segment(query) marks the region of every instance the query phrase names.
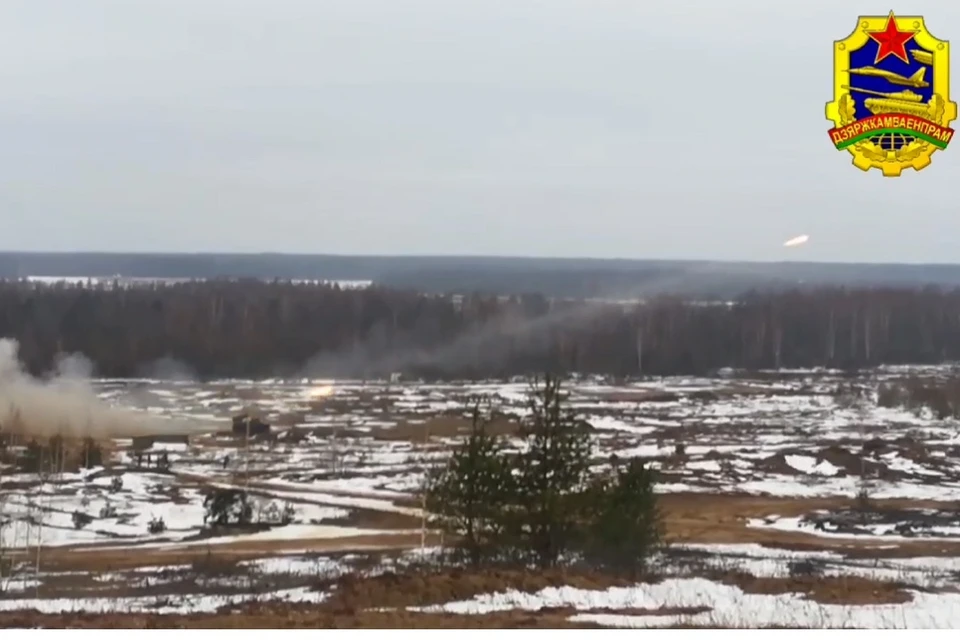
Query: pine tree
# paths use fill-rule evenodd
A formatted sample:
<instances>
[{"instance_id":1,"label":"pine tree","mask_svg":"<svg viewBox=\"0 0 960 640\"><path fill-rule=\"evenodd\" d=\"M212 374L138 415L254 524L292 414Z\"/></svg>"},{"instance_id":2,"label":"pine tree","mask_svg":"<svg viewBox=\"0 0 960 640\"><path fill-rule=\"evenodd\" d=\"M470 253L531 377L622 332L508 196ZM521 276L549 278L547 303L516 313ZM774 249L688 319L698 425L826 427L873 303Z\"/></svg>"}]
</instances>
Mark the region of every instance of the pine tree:
<instances>
[{"instance_id":1,"label":"pine tree","mask_svg":"<svg viewBox=\"0 0 960 640\"><path fill-rule=\"evenodd\" d=\"M524 420L522 433L527 439L527 449L516 456L517 504L513 513L511 530L515 548L525 551L533 562L543 568L555 567L564 553L575 548L583 536L583 520L586 507L592 445L588 428L566 404L566 395L561 393L561 378L547 374L542 383L535 381L528 395L529 414Z\"/></svg>"},{"instance_id":2,"label":"pine tree","mask_svg":"<svg viewBox=\"0 0 960 640\"><path fill-rule=\"evenodd\" d=\"M512 480L500 439L488 432L489 414L481 409L485 401L474 399L472 409L471 431L464 443L453 452L446 465L428 473L426 481L426 505L435 525L455 540L455 547L473 567L478 567L486 560L498 554L503 544L504 518L504 507L512 493Z\"/></svg>"}]
</instances>

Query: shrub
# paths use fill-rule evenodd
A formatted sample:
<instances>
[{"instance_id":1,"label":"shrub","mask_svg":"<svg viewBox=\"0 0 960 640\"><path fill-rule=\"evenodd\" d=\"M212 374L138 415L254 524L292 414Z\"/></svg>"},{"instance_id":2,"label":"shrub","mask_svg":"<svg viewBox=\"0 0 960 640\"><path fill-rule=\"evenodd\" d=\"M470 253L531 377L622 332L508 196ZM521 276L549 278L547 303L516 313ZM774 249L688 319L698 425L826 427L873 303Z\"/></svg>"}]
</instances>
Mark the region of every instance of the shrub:
<instances>
[{"instance_id":1,"label":"shrub","mask_svg":"<svg viewBox=\"0 0 960 640\"><path fill-rule=\"evenodd\" d=\"M253 513L253 507L246 492L238 489L217 489L208 494L204 500L205 513L204 518L204 525L211 525L226 526L233 525L246 525L252 521Z\"/></svg>"},{"instance_id":2,"label":"shrub","mask_svg":"<svg viewBox=\"0 0 960 640\"><path fill-rule=\"evenodd\" d=\"M610 473L595 479L589 491L589 523L584 548L584 556L589 564L618 573L625 573L634 579L646 569L648 559L662 544L662 521L654 488L656 480L655 472L646 465L643 460L633 459L623 468L616 468Z\"/></svg>"},{"instance_id":3,"label":"shrub","mask_svg":"<svg viewBox=\"0 0 960 640\"><path fill-rule=\"evenodd\" d=\"M74 527L79 530L90 524L93 520L92 516L80 511L74 511L72 515L72 519Z\"/></svg>"}]
</instances>

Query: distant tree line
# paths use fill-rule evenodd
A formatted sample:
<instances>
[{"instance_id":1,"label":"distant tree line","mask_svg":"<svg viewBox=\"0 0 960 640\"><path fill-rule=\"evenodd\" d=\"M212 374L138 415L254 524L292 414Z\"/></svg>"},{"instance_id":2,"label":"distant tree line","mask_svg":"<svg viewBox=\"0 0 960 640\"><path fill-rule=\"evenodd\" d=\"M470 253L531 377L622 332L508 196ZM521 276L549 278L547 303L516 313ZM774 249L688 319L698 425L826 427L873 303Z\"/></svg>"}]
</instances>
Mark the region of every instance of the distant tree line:
<instances>
[{"instance_id":1,"label":"distant tree line","mask_svg":"<svg viewBox=\"0 0 960 640\"><path fill-rule=\"evenodd\" d=\"M746 295L730 303L704 304L664 296L635 305L549 299L541 295L433 295L378 287L356 290L321 284L217 280L130 288L33 285L14 281L0 282L0 336L19 340L21 359L34 374L49 370L61 353L82 353L92 360L100 376L156 375L158 363L180 363L200 377L304 375L374 376L397 371L430 378L500 377L544 371L596 373L616 375L705 373L721 368L829 367L848 368L895 363L931 363L960 359L960 290L832 289Z\"/></svg>"},{"instance_id":2,"label":"distant tree line","mask_svg":"<svg viewBox=\"0 0 960 640\"><path fill-rule=\"evenodd\" d=\"M382 286L442 294L482 291L508 295L535 291L551 297L583 298L588 297L634 298L668 293L700 298L728 300L751 290L784 290L792 288L816 288L824 285L918 287L928 284L946 287L960 286L960 265L923 265L787 262L769 263L663 260L636 260L453 256L373 256L258 254L66 253L0 252L0 277L110 275L138 278L212 279L225 276L263 279L340 280L372 281Z\"/></svg>"}]
</instances>

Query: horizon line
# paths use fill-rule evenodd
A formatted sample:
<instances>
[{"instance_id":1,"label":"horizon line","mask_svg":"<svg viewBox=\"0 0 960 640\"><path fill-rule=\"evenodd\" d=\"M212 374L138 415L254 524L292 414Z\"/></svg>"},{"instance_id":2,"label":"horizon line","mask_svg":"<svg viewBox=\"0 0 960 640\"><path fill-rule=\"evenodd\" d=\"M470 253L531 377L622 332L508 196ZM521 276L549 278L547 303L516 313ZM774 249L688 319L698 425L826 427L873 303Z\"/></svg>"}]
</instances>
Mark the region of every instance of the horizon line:
<instances>
[{"instance_id":1,"label":"horizon line","mask_svg":"<svg viewBox=\"0 0 960 640\"><path fill-rule=\"evenodd\" d=\"M184 256L203 257L268 257L375 259L418 259L439 260L460 259L537 261L619 263L683 263L706 264L784 264L807 265L875 266L933 267L960 267L960 262L905 262L859 261L776 259L765 260L761 259L660 258L636 258L580 256L534 256L510 254L390 254L313 253L270 251L113 251L91 250L15 250L0 249L0 256L37 256L50 255L67 256L142 257Z\"/></svg>"}]
</instances>

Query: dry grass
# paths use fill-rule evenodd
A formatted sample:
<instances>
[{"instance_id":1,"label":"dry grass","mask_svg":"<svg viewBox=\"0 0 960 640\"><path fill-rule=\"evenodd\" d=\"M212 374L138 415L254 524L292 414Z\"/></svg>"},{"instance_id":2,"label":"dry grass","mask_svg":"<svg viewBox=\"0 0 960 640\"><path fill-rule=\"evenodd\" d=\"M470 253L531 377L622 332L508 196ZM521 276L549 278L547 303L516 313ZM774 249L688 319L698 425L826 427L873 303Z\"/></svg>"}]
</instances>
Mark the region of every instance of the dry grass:
<instances>
[{"instance_id":1,"label":"dry grass","mask_svg":"<svg viewBox=\"0 0 960 640\"><path fill-rule=\"evenodd\" d=\"M292 552L334 554L344 552L363 552L410 549L419 547L421 540L420 533L410 534L368 535L334 539L326 538L234 543L225 542L212 545L199 541L189 546L183 545L172 548L126 546L122 548L106 548L86 547L82 549L71 549L67 547L50 547L43 551L43 571L88 571L92 572L115 571L150 566L190 564L199 557L204 557L213 550L218 555L232 556L238 559L251 559L275 556L279 554ZM427 545L438 544L438 538L428 535Z\"/></svg>"},{"instance_id":2,"label":"dry grass","mask_svg":"<svg viewBox=\"0 0 960 640\"><path fill-rule=\"evenodd\" d=\"M808 550L839 550L868 548L889 543L882 540L859 540L816 536L812 533L754 528L746 528L748 518L760 518L774 514L784 517L802 516L816 510L831 510L856 506L853 498L781 498L757 496L692 493L675 493L661 496L660 504L664 517L669 541L689 543L727 543L731 544L754 543ZM901 543L912 550L910 555L940 555L946 552L960 555L960 543L923 541ZM944 503L896 499L873 501L876 508L942 508Z\"/></svg>"},{"instance_id":3,"label":"dry grass","mask_svg":"<svg viewBox=\"0 0 960 640\"><path fill-rule=\"evenodd\" d=\"M584 589L601 590L614 586L627 586L633 582L598 573L567 571L539 571L497 570L470 571L461 569L450 569L433 572L386 573L378 576L366 578L350 574L337 580L330 599L324 606L334 611L354 613L368 609L435 605L453 601L466 600L483 594L515 590L532 593L548 587L570 586Z\"/></svg>"},{"instance_id":4,"label":"dry grass","mask_svg":"<svg viewBox=\"0 0 960 640\"><path fill-rule=\"evenodd\" d=\"M678 493L661 496L661 503L669 541L684 543L751 543L799 551L830 550L854 557L960 556L960 543L944 541L901 542L895 547L881 549L877 546L890 546L883 540L860 540L820 537L807 533L745 527L746 520L776 514L785 517L802 515L818 509L833 509L852 506L852 499L833 498L813 499L796 499ZM95 546L78 549L67 547L52 547L44 551L44 568L50 570L114 570L150 565L190 563L199 555L206 554L210 546L198 542L194 545L169 548L153 548L99 549ZM409 549L419 547L421 539L418 533L362 536L336 539L286 540L216 544L217 552L241 558L263 557L295 549L321 553L375 549ZM385 530L419 529L421 520L415 516L358 509L337 524ZM936 502L897 500L876 501L878 505L894 508L920 508L943 506ZM427 545L438 543L437 536L428 535Z\"/></svg>"},{"instance_id":5,"label":"dry grass","mask_svg":"<svg viewBox=\"0 0 960 640\"><path fill-rule=\"evenodd\" d=\"M571 623L568 612L529 612L515 611L473 616L463 616L455 614L427 614L403 611L367 612L360 614L348 614L319 610L313 606L273 604L254 604L229 613L182 615L120 614L75 614L45 615L33 612L0 613L0 628L24 628L117 629L176 629L180 628L237 629L428 629L500 628L505 629L534 628L597 628L598 625Z\"/></svg>"},{"instance_id":6,"label":"dry grass","mask_svg":"<svg viewBox=\"0 0 960 640\"><path fill-rule=\"evenodd\" d=\"M355 508L346 517L324 520L325 525L354 527L365 529L396 530L408 530L421 528L422 518L406 514L365 509Z\"/></svg>"},{"instance_id":7,"label":"dry grass","mask_svg":"<svg viewBox=\"0 0 960 640\"><path fill-rule=\"evenodd\" d=\"M287 412L278 414L272 421L273 425L277 427L294 427L303 424L308 418L308 412L300 411L295 412Z\"/></svg>"},{"instance_id":8,"label":"dry grass","mask_svg":"<svg viewBox=\"0 0 960 640\"><path fill-rule=\"evenodd\" d=\"M479 595L514 590L532 594L548 587L566 586L597 591L635 583L607 575L578 571L556 571L536 572L512 570L471 571L449 569L387 573L372 577L363 577L353 574L317 583L314 588L331 593L329 600L319 604L300 604L253 602L237 607L225 607L217 613L180 615L122 614L68 614L46 615L35 612L0 613L0 627L113 628L582 628L596 625L569 621L577 613L597 613L636 616L679 616L681 621L678 627L709 627L730 626L713 623L711 611L708 607L666 607L658 609L580 609L565 607L526 611L515 610L478 615L414 612L405 609L470 599ZM710 577L753 594L803 593L810 600L826 605L864 605L905 603L911 598L901 585L851 577L758 578L741 573L730 572ZM195 559L195 571L206 575L212 572L231 572L234 568L232 559L211 557ZM682 622L684 618L705 613L705 621Z\"/></svg>"},{"instance_id":9,"label":"dry grass","mask_svg":"<svg viewBox=\"0 0 960 640\"><path fill-rule=\"evenodd\" d=\"M430 437L443 438L451 438L468 434L472 427L471 420L460 416L444 416L432 417L424 422L404 422L392 427L385 427L374 430L371 435L378 440L399 440L420 443L427 441ZM504 436L517 436L520 426L517 421L504 417L498 417L487 426L488 433Z\"/></svg>"},{"instance_id":10,"label":"dry grass","mask_svg":"<svg viewBox=\"0 0 960 640\"><path fill-rule=\"evenodd\" d=\"M824 576L816 575L780 578L758 577L740 572L730 572L711 577L722 583L736 586L746 593L763 594L803 593L806 599L823 604L850 605L889 604L900 604L911 601L911 596L908 592L909 585L899 583L873 580L856 576Z\"/></svg>"}]
</instances>

